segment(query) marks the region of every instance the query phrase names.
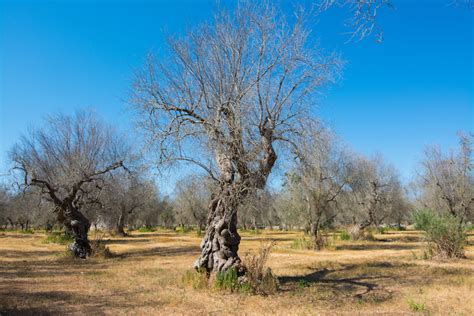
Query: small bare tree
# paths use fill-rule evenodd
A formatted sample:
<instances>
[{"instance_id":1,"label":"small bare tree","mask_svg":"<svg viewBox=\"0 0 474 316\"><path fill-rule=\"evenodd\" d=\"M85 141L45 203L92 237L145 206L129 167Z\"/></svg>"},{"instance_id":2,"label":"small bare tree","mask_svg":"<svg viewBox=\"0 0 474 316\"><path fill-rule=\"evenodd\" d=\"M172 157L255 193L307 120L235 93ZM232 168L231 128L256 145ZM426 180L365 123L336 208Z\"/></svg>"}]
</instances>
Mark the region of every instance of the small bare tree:
<instances>
[{"instance_id":1,"label":"small bare tree","mask_svg":"<svg viewBox=\"0 0 474 316\"><path fill-rule=\"evenodd\" d=\"M359 157L354 160L350 176L349 185L351 192L351 199L355 207L354 218L358 223L352 229L354 237L363 229L369 226L373 226L378 227L386 220L394 209L394 205L399 205L401 199L403 199L403 190L399 179L395 169L384 161L381 156L377 156L372 159L368 159L364 157Z\"/></svg>"},{"instance_id":2,"label":"small bare tree","mask_svg":"<svg viewBox=\"0 0 474 316\"><path fill-rule=\"evenodd\" d=\"M270 4L256 5L240 2L234 12L223 11L217 14L213 22L199 27L180 40L170 40L171 55L169 60L159 64L150 58L144 71L138 74L134 87L133 102L144 118L141 125L158 148L161 163L181 161L189 162L205 170L219 183L209 207L207 230L201 245L202 252L194 267L210 271L222 271L233 267L243 272L238 252L240 237L237 231L237 209L251 190L264 187L277 159L277 144L294 143L294 137L305 127L299 122L302 117L309 114L306 110L315 103L313 97L320 87L332 79L337 60L334 56L326 57L308 41L308 34L301 17L287 22Z\"/></svg>"},{"instance_id":3,"label":"small bare tree","mask_svg":"<svg viewBox=\"0 0 474 316\"><path fill-rule=\"evenodd\" d=\"M422 190L422 194L420 198L423 206L439 212L445 211L461 220L459 221L473 220L474 196L474 177L472 155L472 135L459 133L459 150L446 154L436 147L430 147L425 150L425 157L421 164L422 168L418 178L418 182Z\"/></svg>"},{"instance_id":4,"label":"small bare tree","mask_svg":"<svg viewBox=\"0 0 474 316\"><path fill-rule=\"evenodd\" d=\"M14 170L21 180L21 186L25 189L32 187L39 188L43 197L52 203L55 207L59 222L63 223L72 233L74 237L74 243L69 246L71 251L76 257L85 258L90 254L91 250L87 235L90 227L90 222L81 211L81 207L89 203L94 203L100 190L101 180L104 175L124 166L120 154L120 147L116 137L108 126L97 120L91 113L79 112L73 116L69 116L60 114L49 117L45 128L32 130L17 143L10 152L10 156Z\"/></svg>"},{"instance_id":5,"label":"small bare tree","mask_svg":"<svg viewBox=\"0 0 474 316\"><path fill-rule=\"evenodd\" d=\"M193 179L185 178L177 183L175 192L176 192L175 206L174 208L177 220L180 225L189 224L193 224L197 225L199 231L204 230L206 225L208 209L208 204L212 193L215 189L215 183L207 177L195 175Z\"/></svg>"},{"instance_id":6,"label":"small bare tree","mask_svg":"<svg viewBox=\"0 0 474 316\"><path fill-rule=\"evenodd\" d=\"M323 220L329 223L336 217L338 198L343 192L348 183L350 159L344 150L338 142L335 135L325 128L316 123L312 126L300 147L297 164L294 173L291 178L293 180L293 184L300 188L303 200L306 205L306 218L311 234L314 238L316 248L320 246L320 228L324 225Z\"/></svg>"}]
</instances>

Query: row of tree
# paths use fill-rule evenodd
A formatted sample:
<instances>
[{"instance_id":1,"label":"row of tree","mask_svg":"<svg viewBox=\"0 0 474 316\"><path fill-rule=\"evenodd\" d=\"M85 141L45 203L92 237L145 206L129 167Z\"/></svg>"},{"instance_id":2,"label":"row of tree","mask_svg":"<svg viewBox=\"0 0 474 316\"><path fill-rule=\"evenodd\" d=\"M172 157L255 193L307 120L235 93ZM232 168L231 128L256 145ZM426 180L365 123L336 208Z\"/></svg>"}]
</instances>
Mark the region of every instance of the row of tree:
<instances>
[{"instance_id":1,"label":"row of tree","mask_svg":"<svg viewBox=\"0 0 474 316\"><path fill-rule=\"evenodd\" d=\"M178 227L194 227L201 231L206 228L210 201L219 184L206 174L196 174L178 181L172 198L160 195L157 185L147 176L149 172L111 127L98 120L91 113L81 112L72 117L60 115L48 118L49 127L32 132L17 145L10 155L24 180L16 188L4 186L0 191L0 226L27 230L31 227L44 227L50 230L54 225L68 223L64 221L67 212L74 212L74 208L80 208L85 217L95 228L107 229L125 237L127 228L162 226L170 228ZM446 154L436 147L427 148L416 179L407 187L403 186L396 170L380 156L369 158L353 152L331 131L320 124L315 123L306 128L311 131L301 142L293 161L287 168L281 188L272 190L266 188L252 190L238 208L238 223L242 229L303 229L317 240L322 229L352 225L360 230L369 226L393 225L402 226L410 222L411 212L416 209L428 208L452 214L462 221L472 221L474 200L472 168L472 136L459 134L459 149ZM71 222L65 225L66 229L75 229ZM120 145L114 142L120 138Z\"/></svg>"}]
</instances>

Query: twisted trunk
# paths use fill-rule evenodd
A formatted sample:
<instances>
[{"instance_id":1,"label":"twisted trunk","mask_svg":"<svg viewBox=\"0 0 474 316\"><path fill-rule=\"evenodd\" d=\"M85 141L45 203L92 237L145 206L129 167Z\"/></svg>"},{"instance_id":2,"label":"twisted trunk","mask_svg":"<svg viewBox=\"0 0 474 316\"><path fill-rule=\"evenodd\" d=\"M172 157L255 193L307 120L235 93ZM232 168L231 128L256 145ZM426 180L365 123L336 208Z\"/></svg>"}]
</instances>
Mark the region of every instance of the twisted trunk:
<instances>
[{"instance_id":1,"label":"twisted trunk","mask_svg":"<svg viewBox=\"0 0 474 316\"><path fill-rule=\"evenodd\" d=\"M65 212L67 224L71 229L74 241L70 246L69 244L69 249L75 257L82 258L89 257L92 251L87 235L91 225L89 220L75 207L71 207Z\"/></svg>"},{"instance_id":2,"label":"twisted trunk","mask_svg":"<svg viewBox=\"0 0 474 316\"><path fill-rule=\"evenodd\" d=\"M238 253L239 244L241 239L237 231L237 214L238 200L232 194L228 184L228 188L222 187L210 205L208 220L208 224L204 238L201 244L201 252L200 256L196 261L194 265L195 269L203 269L208 273L212 272L225 271L231 268L235 268L239 274L244 273Z\"/></svg>"}]
</instances>

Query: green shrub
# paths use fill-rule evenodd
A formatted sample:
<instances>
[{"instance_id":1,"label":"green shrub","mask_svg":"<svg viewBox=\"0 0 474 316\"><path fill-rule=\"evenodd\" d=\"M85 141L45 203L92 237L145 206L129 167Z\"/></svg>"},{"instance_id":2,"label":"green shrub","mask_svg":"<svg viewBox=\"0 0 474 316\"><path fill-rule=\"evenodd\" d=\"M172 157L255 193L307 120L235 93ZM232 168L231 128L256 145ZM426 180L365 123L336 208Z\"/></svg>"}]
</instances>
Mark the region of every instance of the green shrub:
<instances>
[{"instance_id":1,"label":"green shrub","mask_svg":"<svg viewBox=\"0 0 474 316\"><path fill-rule=\"evenodd\" d=\"M65 235L63 232L52 232L48 234L47 234L45 238L46 239L43 239L42 243L48 244L52 243L57 244L66 245L70 243L74 240L72 236Z\"/></svg>"},{"instance_id":2,"label":"green shrub","mask_svg":"<svg viewBox=\"0 0 474 316\"><path fill-rule=\"evenodd\" d=\"M389 227L379 227L381 226L377 227L376 232L372 232L374 233L385 234L389 229Z\"/></svg>"},{"instance_id":3,"label":"green shrub","mask_svg":"<svg viewBox=\"0 0 474 316\"><path fill-rule=\"evenodd\" d=\"M302 289L307 287L309 286L309 282L305 279L300 279L298 282L298 288Z\"/></svg>"},{"instance_id":4,"label":"green shrub","mask_svg":"<svg viewBox=\"0 0 474 316\"><path fill-rule=\"evenodd\" d=\"M413 213L412 216L412 220L415 225L415 229L421 230L425 230L426 231L434 219L435 215L431 210L427 209L421 209L423 210L418 210Z\"/></svg>"},{"instance_id":5,"label":"green shrub","mask_svg":"<svg viewBox=\"0 0 474 316\"><path fill-rule=\"evenodd\" d=\"M150 232L155 232L156 230L156 228L143 226L139 228L138 231L143 233Z\"/></svg>"},{"instance_id":6,"label":"green shrub","mask_svg":"<svg viewBox=\"0 0 474 316\"><path fill-rule=\"evenodd\" d=\"M425 231L426 235L425 238L427 242L428 248L424 256L430 258L443 259L460 258L464 257L464 249L467 239L465 228L460 222L458 218L450 214L446 214L440 215L428 210L423 210L415 213L414 218L416 227Z\"/></svg>"},{"instance_id":7,"label":"green shrub","mask_svg":"<svg viewBox=\"0 0 474 316\"><path fill-rule=\"evenodd\" d=\"M347 241L351 239L351 237L349 233L348 234L347 230L342 230L339 235L340 240L342 240Z\"/></svg>"},{"instance_id":8,"label":"green shrub","mask_svg":"<svg viewBox=\"0 0 474 316\"><path fill-rule=\"evenodd\" d=\"M239 283L237 270L234 268L232 268L226 271L220 271L216 273L215 280L215 288L219 289L220 290L228 290L232 292L238 291L239 287Z\"/></svg>"},{"instance_id":9,"label":"green shrub","mask_svg":"<svg viewBox=\"0 0 474 316\"><path fill-rule=\"evenodd\" d=\"M426 310L426 306L425 303L417 302L413 301L415 300L409 299L411 300L408 300L409 309L413 312L423 312Z\"/></svg>"},{"instance_id":10,"label":"green shrub","mask_svg":"<svg viewBox=\"0 0 474 316\"><path fill-rule=\"evenodd\" d=\"M187 233L193 230L193 228L188 226L177 226L175 229L176 232L179 233Z\"/></svg>"}]
</instances>

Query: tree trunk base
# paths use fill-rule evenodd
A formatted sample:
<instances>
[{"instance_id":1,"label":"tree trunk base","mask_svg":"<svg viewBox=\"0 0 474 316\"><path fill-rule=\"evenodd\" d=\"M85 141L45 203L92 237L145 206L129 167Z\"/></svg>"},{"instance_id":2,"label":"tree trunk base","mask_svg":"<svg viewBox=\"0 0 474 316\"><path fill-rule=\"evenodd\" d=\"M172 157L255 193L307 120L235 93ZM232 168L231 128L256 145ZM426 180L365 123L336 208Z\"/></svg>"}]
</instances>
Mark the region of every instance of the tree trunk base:
<instances>
[{"instance_id":1,"label":"tree trunk base","mask_svg":"<svg viewBox=\"0 0 474 316\"><path fill-rule=\"evenodd\" d=\"M210 208L210 215L205 235L201 244L201 254L194 264L194 268L201 271L204 270L208 273L215 272L226 271L232 268L236 270L239 275L245 274L245 270L238 255L238 250L241 239L237 231L237 220L236 207L224 197L213 199Z\"/></svg>"}]
</instances>

